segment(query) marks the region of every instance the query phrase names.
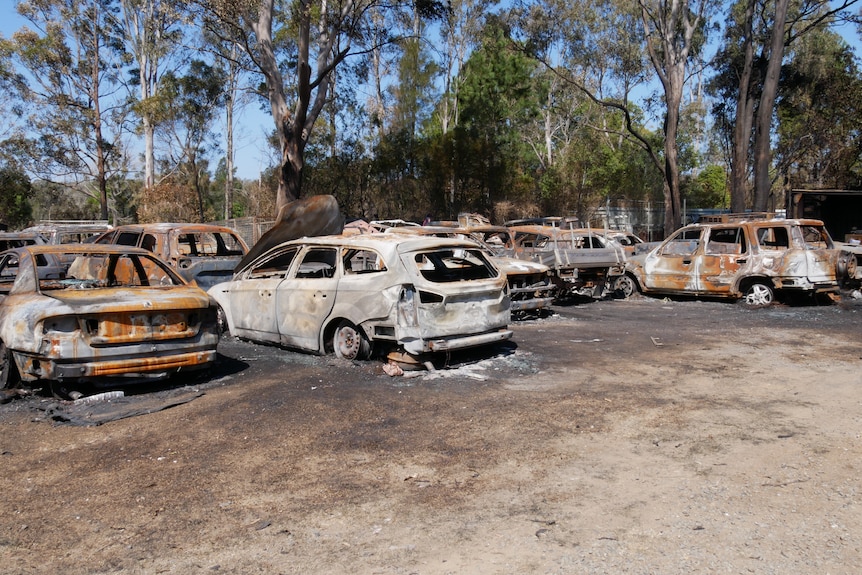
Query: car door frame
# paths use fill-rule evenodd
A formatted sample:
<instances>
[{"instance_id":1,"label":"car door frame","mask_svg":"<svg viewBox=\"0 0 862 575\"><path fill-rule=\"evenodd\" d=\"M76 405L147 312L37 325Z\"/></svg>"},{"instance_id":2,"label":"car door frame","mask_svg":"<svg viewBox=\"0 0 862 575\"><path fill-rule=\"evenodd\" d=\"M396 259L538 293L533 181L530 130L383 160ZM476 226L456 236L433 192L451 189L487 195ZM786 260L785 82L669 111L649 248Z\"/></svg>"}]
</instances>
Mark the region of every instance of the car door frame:
<instances>
[{"instance_id":1,"label":"car door frame","mask_svg":"<svg viewBox=\"0 0 862 575\"><path fill-rule=\"evenodd\" d=\"M335 304L338 284L342 274L340 256L340 246L332 245L310 245L304 247L296 257L289 273L277 288L275 305L280 341L282 345L320 353L324 353L323 330ZM321 263L330 264L330 262L309 262L310 258L317 258L320 252L332 253L331 274L326 270L330 269L321 265L318 269L308 269L307 263Z\"/></svg>"}]
</instances>

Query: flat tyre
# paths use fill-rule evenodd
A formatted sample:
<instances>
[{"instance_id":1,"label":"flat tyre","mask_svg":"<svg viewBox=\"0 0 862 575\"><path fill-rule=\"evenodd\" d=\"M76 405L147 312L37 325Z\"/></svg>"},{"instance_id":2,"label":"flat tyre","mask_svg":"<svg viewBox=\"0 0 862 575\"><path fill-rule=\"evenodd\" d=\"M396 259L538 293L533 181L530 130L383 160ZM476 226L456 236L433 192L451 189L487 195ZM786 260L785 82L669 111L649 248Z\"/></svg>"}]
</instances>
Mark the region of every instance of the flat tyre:
<instances>
[{"instance_id":1,"label":"flat tyre","mask_svg":"<svg viewBox=\"0 0 862 575\"><path fill-rule=\"evenodd\" d=\"M638 292L636 280L632 276L625 274L617 278L614 289L624 298L628 298Z\"/></svg>"},{"instance_id":2,"label":"flat tyre","mask_svg":"<svg viewBox=\"0 0 862 575\"><path fill-rule=\"evenodd\" d=\"M0 389L7 389L16 387L20 380L15 363L10 350L6 346L4 342L0 341Z\"/></svg>"},{"instance_id":3,"label":"flat tyre","mask_svg":"<svg viewBox=\"0 0 862 575\"><path fill-rule=\"evenodd\" d=\"M336 357L350 360L365 359L369 357L371 349L370 343L361 330L348 321L344 321L338 326L334 332L332 340L333 349Z\"/></svg>"}]
</instances>

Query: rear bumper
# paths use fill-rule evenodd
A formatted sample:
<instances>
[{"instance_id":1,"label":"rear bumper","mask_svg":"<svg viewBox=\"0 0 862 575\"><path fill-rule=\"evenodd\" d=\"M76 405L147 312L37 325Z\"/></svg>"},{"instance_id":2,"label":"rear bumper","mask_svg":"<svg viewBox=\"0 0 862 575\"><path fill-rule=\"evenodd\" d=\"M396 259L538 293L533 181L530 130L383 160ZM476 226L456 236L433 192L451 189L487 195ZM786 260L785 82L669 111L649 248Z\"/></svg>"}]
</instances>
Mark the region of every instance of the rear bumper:
<instances>
[{"instance_id":1,"label":"rear bumper","mask_svg":"<svg viewBox=\"0 0 862 575\"><path fill-rule=\"evenodd\" d=\"M434 352L448 351L480 346L507 340L513 336L513 331L506 329L501 329L495 331L468 336L464 336L449 338L443 338L428 340L424 341L421 351L414 352L405 345L405 349L411 353Z\"/></svg>"}]
</instances>

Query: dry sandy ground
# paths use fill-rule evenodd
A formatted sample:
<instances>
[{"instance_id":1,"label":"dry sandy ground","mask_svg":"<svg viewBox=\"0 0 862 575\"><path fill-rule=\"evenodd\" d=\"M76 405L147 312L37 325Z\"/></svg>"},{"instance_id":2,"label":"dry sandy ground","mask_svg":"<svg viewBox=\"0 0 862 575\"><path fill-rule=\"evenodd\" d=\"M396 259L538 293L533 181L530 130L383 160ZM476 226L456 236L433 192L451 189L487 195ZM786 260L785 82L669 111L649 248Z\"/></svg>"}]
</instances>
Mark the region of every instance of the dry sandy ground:
<instances>
[{"instance_id":1,"label":"dry sandy ground","mask_svg":"<svg viewBox=\"0 0 862 575\"><path fill-rule=\"evenodd\" d=\"M452 358L452 368L409 378L383 376L379 362L346 363L226 339L220 374L188 390L201 396L166 410L89 427L56 423L51 398L22 399L0 407L0 573L449 574L719 573L796 574L858 574L862 568L862 371L862 306L856 301L828 307L783 307L749 311L735 304L638 298L559 308L556 316L515 325L515 345L498 347L491 358ZM126 401L147 402L145 394Z\"/></svg>"}]
</instances>

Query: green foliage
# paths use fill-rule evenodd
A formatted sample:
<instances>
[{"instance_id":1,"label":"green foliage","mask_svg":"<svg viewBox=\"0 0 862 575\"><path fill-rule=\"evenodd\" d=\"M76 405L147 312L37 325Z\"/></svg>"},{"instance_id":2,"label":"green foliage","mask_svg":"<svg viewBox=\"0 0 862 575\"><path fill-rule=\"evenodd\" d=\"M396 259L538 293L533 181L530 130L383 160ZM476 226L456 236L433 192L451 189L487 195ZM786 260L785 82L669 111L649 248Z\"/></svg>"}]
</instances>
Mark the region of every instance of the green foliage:
<instances>
[{"instance_id":1,"label":"green foliage","mask_svg":"<svg viewBox=\"0 0 862 575\"><path fill-rule=\"evenodd\" d=\"M26 227L32 220L32 211L31 200L33 192L29 178L22 172L10 167L0 167L0 189L2 193L0 197L0 223L7 225L11 229Z\"/></svg>"},{"instance_id":2,"label":"green foliage","mask_svg":"<svg viewBox=\"0 0 862 575\"><path fill-rule=\"evenodd\" d=\"M714 165L708 165L695 177L685 178L683 182L683 196L689 209L702 208L729 208L729 200L727 180L728 175L722 166Z\"/></svg>"},{"instance_id":3,"label":"green foliage","mask_svg":"<svg viewBox=\"0 0 862 575\"><path fill-rule=\"evenodd\" d=\"M791 60L783 69L777 108L778 126L778 142L775 153L780 171L786 173L794 186L841 188L860 187L860 181L858 172L862 147L862 75L850 50L836 35L823 30L807 35L796 47Z\"/></svg>"}]
</instances>

